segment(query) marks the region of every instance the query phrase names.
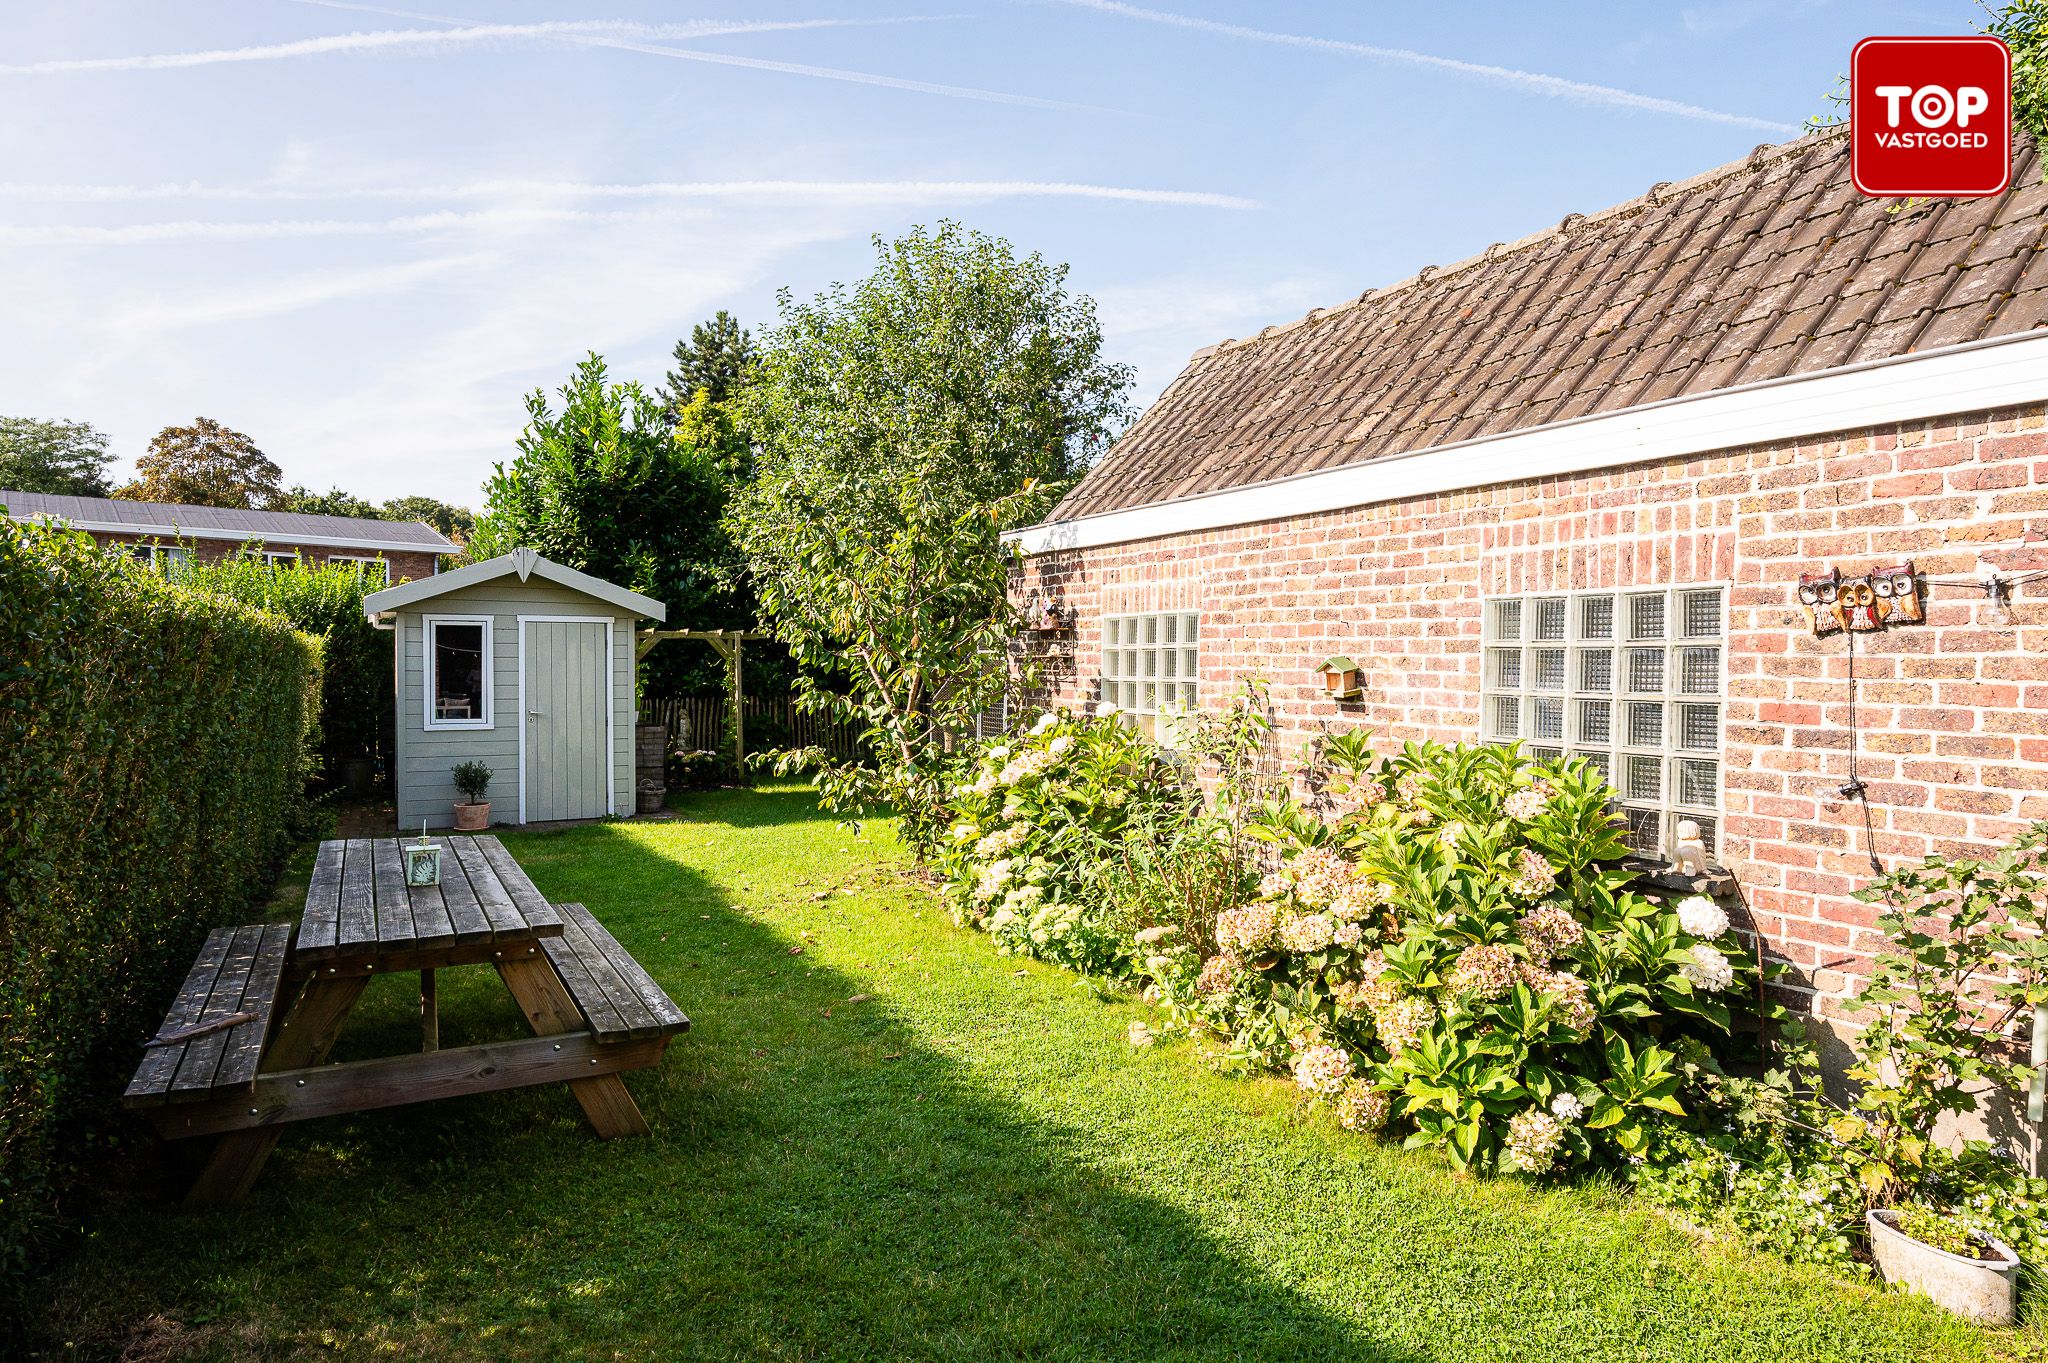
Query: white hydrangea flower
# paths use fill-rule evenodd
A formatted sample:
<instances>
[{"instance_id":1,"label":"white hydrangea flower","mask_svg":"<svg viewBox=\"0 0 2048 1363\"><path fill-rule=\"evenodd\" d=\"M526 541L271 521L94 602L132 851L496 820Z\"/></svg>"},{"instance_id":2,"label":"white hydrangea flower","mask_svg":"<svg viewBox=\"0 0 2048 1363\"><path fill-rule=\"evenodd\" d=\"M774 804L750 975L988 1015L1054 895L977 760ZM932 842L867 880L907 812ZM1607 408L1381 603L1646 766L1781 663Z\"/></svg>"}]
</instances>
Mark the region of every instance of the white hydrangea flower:
<instances>
[{"instance_id":1,"label":"white hydrangea flower","mask_svg":"<svg viewBox=\"0 0 2048 1363\"><path fill-rule=\"evenodd\" d=\"M1694 895L1682 901L1675 907L1681 926L1689 935L1709 939L1717 938L1727 930L1730 922L1726 913L1714 900L1702 895Z\"/></svg>"},{"instance_id":2,"label":"white hydrangea flower","mask_svg":"<svg viewBox=\"0 0 2048 1363\"><path fill-rule=\"evenodd\" d=\"M1582 1101L1575 1095L1569 1092L1560 1092L1554 1096L1549 1106L1552 1114L1562 1121L1571 1122L1577 1121L1585 1115L1586 1109Z\"/></svg>"},{"instance_id":3,"label":"white hydrangea flower","mask_svg":"<svg viewBox=\"0 0 2048 1363\"><path fill-rule=\"evenodd\" d=\"M1702 942L1691 948L1689 962L1680 968L1680 972L1694 988L1709 993L1718 993L1729 987L1734 977L1734 968L1724 955L1710 944Z\"/></svg>"},{"instance_id":4,"label":"white hydrangea flower","mask_svg":"<svg viewBox=\"0 0 2048 1363\"><path fill-rule=\"evenodd\" d=\"M1048 747L1048 751L1055 757L1062 755L1071 749L1074 745L1073 736L1063 734L1054 738Z\"/></svg>"},{"instance_id":5,"label":"white hydrangea flower","mask_svg":"<svg viewBox=\"0 0 2048 1363\"><path fill-rule=\"evenodd\" d=\"M1100 718L1112 717L1121 712L1121 708L1113 702L1101 702L1094 707L1094 714Z\"/></svg>"},{"instance_id":6,"label":"white hydrangea flower","mask_svg":"<svg viewBox=\"0 0 2048 1363\"><path fill-rule=\"evenodd\" d=\"M1055 714L1049 712L1040 716L1029 732L1034 736L1042 734L1056 725L1058 721Z\"/></svg>"}]
</instances>

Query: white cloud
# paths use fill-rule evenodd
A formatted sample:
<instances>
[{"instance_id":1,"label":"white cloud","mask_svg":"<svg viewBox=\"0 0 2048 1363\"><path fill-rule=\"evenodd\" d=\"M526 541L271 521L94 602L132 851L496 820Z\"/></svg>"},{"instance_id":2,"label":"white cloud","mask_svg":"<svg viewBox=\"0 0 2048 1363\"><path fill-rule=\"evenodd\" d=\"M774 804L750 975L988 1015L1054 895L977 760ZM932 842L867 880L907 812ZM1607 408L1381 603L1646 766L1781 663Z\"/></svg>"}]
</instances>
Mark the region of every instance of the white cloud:
<instances>
[{"instance_id":1,"label":"white cloud","mask_svg":"<svg viewBox=\"0 0 2048 1363\"><path fill-rule=\"evenodd\" d=\"M478 24L436 29L368 31L324 36L279 43L172 53L62 59L0 65L0 75L31 76L96 72L170 70L225 64L287 60L348 53L443 52L477 44L525 41L583 43L598 39L655 38L695 39L732 34L922 21L923 15L899 18L778 21L695 21L684 23L650 24L624 20L580 20L511 24Z\"/></svg>"},{"instance_id":2,"label":"white cloud","mask_svg":"<svg viewBox=\"0 0 2048 1363\"><path fill-rule=\"evenodd\" d=\"M897 203L1015 198L1067 198L1248 211L1261 206L1256 200L1218 192L1119 186L1057 181L987 180L864 180L822 181L783 179L679 182L589 183L555 180L504 179L433 185L304 184L214 185L192 182L139 185L103 185L0 182L0 198L26 202L121 203L185 200L236 202L292 201L538 199L839 201L861 203ZM279 235L313 235L329 225L335 230L392 230L388 224L276 224L297 229ZM165 224L173 228L203 224Z\"/></svg>"},{"instance_id":3,"label":"white cloud","mask_svg":"<svg viewBox=\"0 0 2048 1363\"><path fill-rule=\"evenodd\" d=\"M1340 55L1396 62L1492 81L1531 93L1788 134L1800 131L1795 124L1718 110L1688 103L1542 73L1448 58L1407 49L1278 32L1134 6L1117 0L1057 0L1062 3L1119 16L1264 43L1292 46Z\"/></svg>"}]
</instances>

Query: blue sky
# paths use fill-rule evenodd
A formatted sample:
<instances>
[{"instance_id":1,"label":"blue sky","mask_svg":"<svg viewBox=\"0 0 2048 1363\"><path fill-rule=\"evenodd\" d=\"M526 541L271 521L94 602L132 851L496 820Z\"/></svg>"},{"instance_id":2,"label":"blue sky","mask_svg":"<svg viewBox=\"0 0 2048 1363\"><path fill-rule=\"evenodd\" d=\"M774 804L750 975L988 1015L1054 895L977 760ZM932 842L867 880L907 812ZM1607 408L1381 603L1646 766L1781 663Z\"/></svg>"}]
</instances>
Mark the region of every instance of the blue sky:
<instances>
[{"instance_id":1,"label":"blue sky","mask_svg":"<svg viewBox=\"0 0 2048 1363\"><path fill-rule=\"evenodd\" d=\"M1139 399L1150 400L1198 346L1236 336L1718 165L1796 134L1865 34L1966 32L1978 11L1970 2L1406 5L1070 0L774 0L721 6L692 0L419 0L428 8L281 0L23 0L0 11L0 414L86 419L110 433L126 467L158 428L206 414L251 434L295 482L383 498L416 491L474 504L491 465L511 454L528 389L557 384L587 349L604 353L618 375L659 381L673 340L720 306L756 326L772 320L778 287L806 296L870 267L869 237L950 216L1072 265L1071 285L1097 298L1111 355L1137 365Z\"/></svg>"}]
</instances>

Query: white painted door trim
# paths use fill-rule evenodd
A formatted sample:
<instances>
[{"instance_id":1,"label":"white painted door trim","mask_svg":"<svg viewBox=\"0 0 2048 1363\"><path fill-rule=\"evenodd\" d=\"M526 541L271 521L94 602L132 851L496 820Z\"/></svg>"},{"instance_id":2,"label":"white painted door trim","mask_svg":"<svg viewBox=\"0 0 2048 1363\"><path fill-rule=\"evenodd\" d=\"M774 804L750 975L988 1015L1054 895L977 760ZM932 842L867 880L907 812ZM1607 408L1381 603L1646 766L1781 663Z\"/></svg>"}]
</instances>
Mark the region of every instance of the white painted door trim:
<instances>
[{"instance_id":1,"label":"white painted door trim","mask_svg":"<svg viewBox=\"0 0 2048 1363\"><path fill-rule=\"evenodd\" d=\"M607 815L617 815L615 776L616 663L614 630L615 616L517 615L520 729L519 736L519 824L527 823L528 748L527 728L530 717L527 702L527 626L531 623L601 623L605 628L604 656L605 662L604 698L605 702L605 811Z\"/></svg>"}]
</instances>

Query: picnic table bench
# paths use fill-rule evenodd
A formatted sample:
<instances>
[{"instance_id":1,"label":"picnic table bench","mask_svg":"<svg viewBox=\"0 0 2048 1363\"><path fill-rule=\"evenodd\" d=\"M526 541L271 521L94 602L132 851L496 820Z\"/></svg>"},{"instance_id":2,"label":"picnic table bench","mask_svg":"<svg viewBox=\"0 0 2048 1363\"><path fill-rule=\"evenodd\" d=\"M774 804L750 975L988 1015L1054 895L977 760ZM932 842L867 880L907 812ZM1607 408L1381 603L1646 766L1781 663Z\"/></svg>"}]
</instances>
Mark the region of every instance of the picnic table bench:
<instances>
[{"instance_id":1,"label":"picnic table bench","mask_svg":"<svg viewBox=\"0 0 2048 1363\"><path fill-rule=\"evenodd\" d=\"M599 1136L608 1139L649 1130L619 1075L655 1064L688 1020L656 982L581 903L549 904L495 836L441 838L441 875L437 886L407 886L400 843L392 838L322 842L299 923L219 928L210 934L126 1091L126 1104L146 1110L166 1138L214 1137L216 1144L187 1200L193 1206L237 1200L250 1188L287 1122L549 1083L566 1083ZM341 1063L325 1063L344 1022L374 976L414 971L420 979L421 1051ZM492 965L526 1017L532 1037L441 1049L436 971L447 967Z\"/></svg>"}]
</instances>

